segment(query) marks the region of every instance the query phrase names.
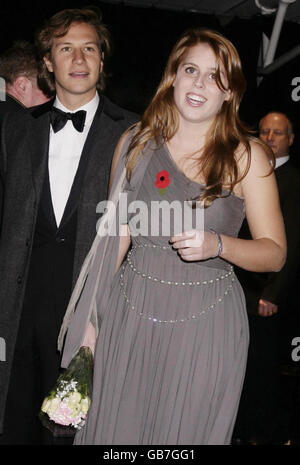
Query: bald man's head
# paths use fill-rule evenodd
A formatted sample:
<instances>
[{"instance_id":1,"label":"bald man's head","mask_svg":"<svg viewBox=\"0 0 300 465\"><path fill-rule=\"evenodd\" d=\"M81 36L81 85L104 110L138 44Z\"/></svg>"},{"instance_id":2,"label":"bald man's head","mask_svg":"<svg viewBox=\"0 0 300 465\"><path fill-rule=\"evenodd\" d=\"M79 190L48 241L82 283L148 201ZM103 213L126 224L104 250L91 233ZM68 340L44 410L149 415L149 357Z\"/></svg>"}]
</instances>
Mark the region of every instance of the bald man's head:
<instances>
[{"instance_id":1,"label":"bald man's head","mask_svg":"<svg viewBox=\"0 0 300 465\"><path fill-rule=\"evenodd\" d=\"M294 140L293 128L291 123L287 116L283 113L277 112L271 112L262 118L259 125L259 136L261 140L268 144L273 151L276 158L282 157L288 155L289 151L289 148L292 144Z\"/></svg>"}]
</instances>

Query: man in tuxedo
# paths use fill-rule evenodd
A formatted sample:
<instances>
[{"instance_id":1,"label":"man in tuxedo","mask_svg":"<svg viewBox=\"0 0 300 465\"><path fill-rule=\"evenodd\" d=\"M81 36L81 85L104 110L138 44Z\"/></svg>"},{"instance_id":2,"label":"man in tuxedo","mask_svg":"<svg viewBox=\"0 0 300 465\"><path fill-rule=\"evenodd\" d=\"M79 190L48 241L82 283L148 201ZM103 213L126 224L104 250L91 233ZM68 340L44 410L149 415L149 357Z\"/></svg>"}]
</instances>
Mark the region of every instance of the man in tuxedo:
<instances>
[{"instance_id":1,"label":"man in tuxedo","mask_svg":"<svg viewBox=\"0 0 300 465\"><path fill-rule=\"evenodd\" d=\"M37 35L37 44L45 65L44 74L55 88L56 98L36 108L28 116L7 115L2 126L1 176L2 196L2 219L0 241L0 335L6 342L6 362L0 362L0 413L1 427L0 444L25 444L52 443L52 439L37 417L43 398L55 384L59 373L60 356L57 350L57 337L70 296L82 264L95 236L97 219L96 208L98 202L106 199L111 163L115 147L122 133L138 119L136 115L120 108L98 92L104 88L104 59L109 50L109 33L94 10L74 9L60 11L43 26Z\"/></svg>"},{"instance_id":2,"label":"man in tuxedo","mask_svg":"<svg viewBox=\"0 0 300 465\"><path fill-rule=\"evenodd\" d=\"M0 106L0 123L3 119L5 114L9 112L21 111L27 108L42 104L48 101L51 94L50 90L44 81L41 89L41 82L38 82L38 61L34 45L26 41L15 41L12 46L3 53L0 58L0 76L2 79L1 83Z\"/></svg>"},{"instance_id":3,"label":"man in tuxedo","mask_svg":"<svg viewBox=\"0 0 300 465\"><path fill-rule=\"evenodd\" d=\"M299 205L300 183L300 172L290 163L289 149L294 139L292 124L285 114L278 112L271 112L262 118L259 125L259 136L272 150L275 156L275 174L278 186L281 207L285 225L287 241L287 259L285 265L279 273L254 273L239 269L235 270L245 293L250 331L250 341L246 374L235 430L234 437L260 444L270 444L274 439L278 404L280 373L279 369L280 325L282 314L286 311L288 299L297 283L295 281L295 274L300 261L300 212ZM246 220L241 229L239 237L247 239L252 237Z\"/></svg>"}]
</instances>

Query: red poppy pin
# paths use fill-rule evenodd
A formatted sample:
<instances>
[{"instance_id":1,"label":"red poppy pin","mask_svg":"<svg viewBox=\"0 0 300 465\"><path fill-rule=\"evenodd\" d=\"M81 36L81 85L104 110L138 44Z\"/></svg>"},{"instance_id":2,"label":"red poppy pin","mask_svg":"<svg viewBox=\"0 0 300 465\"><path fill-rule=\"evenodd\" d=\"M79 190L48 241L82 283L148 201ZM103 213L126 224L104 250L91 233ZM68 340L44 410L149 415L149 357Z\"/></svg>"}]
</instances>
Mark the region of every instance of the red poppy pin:
<instances>
[{"instance_id":1,"label":"red poppy pin","mask_svg":"<svg viewBox=\"0 0 300 465\"><path fill-rule=\"evenodd\" d=\"M165 193L166 189L170 183L169 175L168 171L164 170L161 171L157 173L157 177L155 183L155 185L159 190L160 195L163 196Z\"/></svg>"}]
</instances>

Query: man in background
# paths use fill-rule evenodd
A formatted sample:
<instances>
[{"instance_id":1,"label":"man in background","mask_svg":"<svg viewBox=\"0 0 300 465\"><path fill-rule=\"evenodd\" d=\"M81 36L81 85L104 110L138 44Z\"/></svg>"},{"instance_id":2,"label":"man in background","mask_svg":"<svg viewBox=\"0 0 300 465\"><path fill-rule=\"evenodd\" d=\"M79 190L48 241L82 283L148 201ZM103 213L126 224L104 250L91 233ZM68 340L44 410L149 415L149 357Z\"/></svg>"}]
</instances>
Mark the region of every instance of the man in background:
<instances>
[{"instance_id":1,"label":"man in background","mask_svg":"<svg viewBox=\"0 0 300 465\"><path fill-rule=\"evenodd\" d=\"M285 265L279 273L254 273L237 268L236 272L245 293L250 331L250 341L246 374L235 430L233 437L255 444L270 444L274 441L274 437L278 408L280 373L280 359L279 355L280 341L279 335L281 317L286 311L288 299L297 284L295 280L295 273L300 261L300 210L299 205L300 183L300 172L291 164L289 150L294 140L292 123L285 114L278 112L270 112L261 119L259 126L259 136L273 151L275 158L275 174L278 186L280 202L285 225L287 241L287 257ZM241 229L239 237L250 240L251 234L246 219Z\"/></svg>"},{"instance_id":2,"label":"man in background","mask_svg":"<svg viewBox=\"0 0 300 465\"><path fill-rule=\"evenodd\" d=\"M17 41L0 56L0 76L2 79L1 83L0 106L0 123L6 112L17 111L45 103L53 95L47 85L44 81L38 82L38 61L34 45L26 41Z\"/></svg>"}]
</instances>

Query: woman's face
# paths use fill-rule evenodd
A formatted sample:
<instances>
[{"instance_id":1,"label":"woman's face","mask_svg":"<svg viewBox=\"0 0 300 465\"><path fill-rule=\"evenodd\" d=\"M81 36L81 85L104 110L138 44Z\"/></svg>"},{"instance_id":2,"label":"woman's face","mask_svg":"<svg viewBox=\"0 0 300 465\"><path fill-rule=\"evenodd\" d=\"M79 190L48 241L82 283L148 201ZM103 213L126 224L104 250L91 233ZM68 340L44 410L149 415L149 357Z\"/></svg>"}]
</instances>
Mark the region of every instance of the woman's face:
<instances>
[{"instance_id":1,"label":"woman's face","mask_svg":"<svg viewBox=\"0 0 300 465\"><path fill-rule=\"evenodd\" d=\"M173 85L174 89L174 100L178 110L181 124L205 124L209 127L215 117L219 112L225 100L229 100L230 96L230 90L223 91L217 86L216 79L216 74L217 64L215 54L209 45L205 43L199 43L189 49L178 68L175 80ZM228 86L226 75L222 66L220 72L222 82L225 88Z\"/></svg>"}]
</instances>

